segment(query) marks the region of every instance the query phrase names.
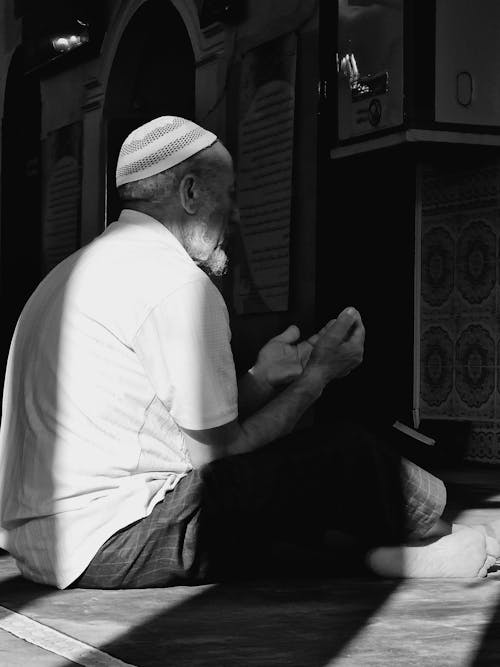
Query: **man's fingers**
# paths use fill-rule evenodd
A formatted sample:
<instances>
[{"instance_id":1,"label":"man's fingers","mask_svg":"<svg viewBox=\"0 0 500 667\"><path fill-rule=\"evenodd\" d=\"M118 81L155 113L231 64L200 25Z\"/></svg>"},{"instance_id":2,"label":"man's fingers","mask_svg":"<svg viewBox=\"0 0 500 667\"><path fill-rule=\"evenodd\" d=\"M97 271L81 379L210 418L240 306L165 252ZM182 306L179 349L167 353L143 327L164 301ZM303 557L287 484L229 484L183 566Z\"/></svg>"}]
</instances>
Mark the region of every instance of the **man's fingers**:
<instances>
[{"instance_id":1,"label":"man's fingers","mask_svg":"<svg viewBox=\"0 0 500 667\"><path fill-rule=\"evenodd\" d=\"M334 333L344 340L350 337L351 331L356 325L361 325L361 318L359 313L354 307L348 307L342 311L331 326L328 326L328 332Z\"/></svg>"},{"instance_id":2,"label":"man's fingers","mask_svg":"<svg viewBox=\"0 0 500 667\"><path fill-rule=\"evenodd\" d=\"M314 346L319 339L336 320L334 319L333 319L328 322L316 333L310 336L307 340L308 343Z\"/></svg>"},{"instance_id":3,"label":"man's fingers","mask_svg":"<svg viewBox=\"0 0 500 667\"><path fill-rule=\"evenodd\" d=\"M355 308L351 306L350 306L342 310L340 314L337 318L337 320L340 318L347 318L345 317L351 318L352 321L361 323L361 317L359 311Z\"/></svg>"},{"instance_id":4,"label":"man's fingers","mask_svg":"<svg viewBox=\"0 0 500 667\"><path fill-rule=\"evenodd\" d=\"M338 317L330 320L323 326L319 332L309 337L307 341L310 345L315 346L319 339L326 334L335 335L342 340L351 339L355 342L357 338L361 344L364 339L364 329L359 311L352 307L347 307L342 311Z\"/></svg>"},{"instance_id":5,"label":"man's fingers","mask_svg":"<svg viewBox=\"0 0 500 667\"><path fill-rule=\"evenodd\" d=\"M335 324L337 318L332 318L334 319L329 320L325 325L320 331L319 333L322 334L324 333Z\"/></svg>"},{"instance_id":6,"label":"man's fingers","mask_svg":"<svg viewBox=\"0 0 500 667\"><path fill-rule=\"evenodd\" d=\"M359 323L355 323L351 329L350 333L349 340L354 343L359 343L363 344L365 339L365 329L363 323L360 321Z\"/></svg>"},{"instance_id":7,"label":"man's fingers","mask_svg":"<svg viewBox=\"0 0 500 667\"><path fill-rule=\"evenodd\" d=\"M300 336L300 332L299 328L295 325L290 325L285 331L278 335L273 338L273 340L291 344L296 342Z\"/></svg>"}]
</instances>

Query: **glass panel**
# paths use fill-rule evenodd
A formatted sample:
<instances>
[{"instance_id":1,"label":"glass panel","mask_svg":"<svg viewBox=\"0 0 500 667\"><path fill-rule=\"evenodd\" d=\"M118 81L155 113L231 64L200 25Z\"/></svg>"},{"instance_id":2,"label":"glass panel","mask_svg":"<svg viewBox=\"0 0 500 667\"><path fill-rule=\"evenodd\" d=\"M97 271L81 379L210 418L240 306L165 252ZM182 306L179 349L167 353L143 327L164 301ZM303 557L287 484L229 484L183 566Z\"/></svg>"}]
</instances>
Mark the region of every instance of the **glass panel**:
<instances>
[{"instance_id":1,"label":"glass panel","mask_svg":"<svg viewBox=\"0 0 500 667\"><path fill-rule=\"evenodd\" d=\"M337 65L338 71L339 139L346 139L401 125L403 120L403 0L381 0L374 2L367 0L338 0L338 42Z\"/></svg>"}]
</instances>

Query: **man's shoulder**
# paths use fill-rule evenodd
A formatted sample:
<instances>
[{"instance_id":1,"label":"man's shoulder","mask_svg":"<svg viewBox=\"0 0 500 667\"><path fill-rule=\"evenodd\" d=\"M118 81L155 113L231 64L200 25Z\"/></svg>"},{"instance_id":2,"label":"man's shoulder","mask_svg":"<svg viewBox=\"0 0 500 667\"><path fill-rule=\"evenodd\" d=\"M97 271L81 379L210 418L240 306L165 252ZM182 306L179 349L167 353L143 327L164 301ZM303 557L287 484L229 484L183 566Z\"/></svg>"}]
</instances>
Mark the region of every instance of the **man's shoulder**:
<instances>
[{"instance_id":1,"label":"man's shoulder","mask_svg":"<svg viewBox=\"0 0 500 667\"><path fill-rule=\"evenodd\" d=\"M88 261L94 264L109 265L109 271L124 272L125 276L140 281L154 279L169 279L176 276L190 280L200 272L198 268L175 238L158 223L157 226L149 225L122 225L118 222L113 224L89 246Z\"/></svg>"},{"instance_id":2,"label":"man's shoulder","mask_svg":"<svg viewBox=\"0 0 500 667\"><path fill-rule=\"evenodd\" d=\"M159 307L193 309L202 303L216 309L220 307L220 292L207 275L185 253L181 252L174 246L151 243L148 238L143 242L138 242L136 237L134 243L108 243L105 238L97 241L84 260L85 266L77 283L81 300L86 302L85 311L98 309L109 318L130 321L131 330L140 326L147 316Z\"/></svg>"}]
</instances>

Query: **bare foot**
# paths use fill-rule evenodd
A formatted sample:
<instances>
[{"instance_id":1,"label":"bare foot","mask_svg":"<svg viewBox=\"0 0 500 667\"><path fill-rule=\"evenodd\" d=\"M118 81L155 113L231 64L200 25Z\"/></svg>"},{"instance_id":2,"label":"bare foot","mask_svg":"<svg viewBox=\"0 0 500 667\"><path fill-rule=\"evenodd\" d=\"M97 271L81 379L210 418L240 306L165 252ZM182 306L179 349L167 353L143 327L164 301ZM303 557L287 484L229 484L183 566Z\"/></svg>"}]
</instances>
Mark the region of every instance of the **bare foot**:
<instances>
[{"instance_id":1,"label":"bare foot","mask_svg":"<svg viewBox=\"0 0 500 667\"><path fill-rule=\"evenodd\" d=\"M497 557L500 556L500 519L492 522L483 524L452 524L452 533L454 533L465 528L470 528L479 531L484 535L489 538L488 543L490 546L496 543L496 547L495 550Z\"/></svg>"},{"instance_id":2,"label":"bare foot","mask_svg":"<svg viewBox=\"0 0 500 667\"><path fill-rule=\"evenodd\" d=\"M491 534L490 530L491 531L492 531L498 542L500 542L500 519L497 520L492 522L491 522L485 525L490 529L487 534Z\"/></svg>"},{"instance_id":3,"label":"bare foot","mask_svg":"<svg viewBox=\"0 0 500 667\"><path fill-rule=\"evenodd\" d=\"M486 576L488 570L495 562L497 554L487 552L496 550L498 546L487 542L490 539L480 532L471 528L464 527L458 531L440 538L428 544L393 547L379 547L368 554L367 563L371 570L378 575L388 577L429 578L481 578Z\"/></svg>"},{"instance_id":4,"label":"bare foot","mask_svg":"<svg viewBox=\"0 0 500 667\"><path fill-rule=\"evenodd\" d=\"M500 519L496 520L486 524L479 524L478 526L483 529L485 534L496 539L500 545ZM475 528L477 526L470 526Z\"/></svg>"}]
</instances>

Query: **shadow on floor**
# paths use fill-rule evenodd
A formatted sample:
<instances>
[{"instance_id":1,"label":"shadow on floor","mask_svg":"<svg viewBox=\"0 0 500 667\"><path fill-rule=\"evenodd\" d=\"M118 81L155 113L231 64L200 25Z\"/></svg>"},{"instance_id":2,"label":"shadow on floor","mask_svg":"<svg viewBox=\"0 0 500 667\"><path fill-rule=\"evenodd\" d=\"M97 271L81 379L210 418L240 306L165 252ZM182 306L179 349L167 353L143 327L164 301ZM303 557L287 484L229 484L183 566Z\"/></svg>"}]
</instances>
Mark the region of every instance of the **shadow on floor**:
<instances>
[{"instance_id":1,"label":"shadow on floor","mask_svg":"<svg viewBox=\"0 0 500 667\"><path fill-rule=\"evenodd\" d=\"M273 582L248 583L241 585L217 585L140 625L100 649L123 660L142 667L156 667L167 664L174 664L178 667L235 667L239 665L260 667L282 665L306 667L322 667L335 658L358 633L397 587L397 583L367 580L362 601L358 597L359 580L351 582L347 580L307 582L293 581Z\"/></svg>"},{"instance_id":2,"label":"shadow on floor","mask_svg":"<svg viewBox=\"0 0 500 667\"><path fill-rule=\"evenodd\" d=\"M299 667L321 667L333 660L364 627L397 587L397 582L368 579L362 583L360 579L260 581L202 587L195 594L192 589L185 595L174 589L148 589L140 591L97 591L78 589L59 591L29 582L17 575L0 584L0 603L8 608L43 620L56 629L61 615L77 620L84 606L94 608L95 613L81 617L81 625L113 621L128 625L130 629L104 645L84 636L84 630L76 637L130 664L142 667L157 667L173 663L177 667L268 666L282 664ZM152 609L165 609L142 623L135 624L134 616L143 617L149 603ZM170 595L175 592L176 600L173 605Z\"/></svg>"},{"instance_id":3,"label":"shadow on floor","mask_svg":"<svg viewBox=\"0 0 500 667\"><path fill-rule=\"evenodd\" d=\"M81 632L76 637L128 663L142 667L158 667L169 663L181 667L264 666L283 664L300 667L321 667L334 659L365 626L398 586L398 582L359 577L334 579L316 578L279 578L193 588L104 591L76 589L57 591L50 587L32 583L19 576L11 576L0 583L0 604L15 611L23 613L64 631L64 626L58 619L71 619L82 623ZM129 630L104 644L91 627L112 622ZM153 615L139 623L134 618L143 619L149 608Z\"/></svg>"},{"instance_id":4,"label":"shadow on floor","mask_svg":"<svg viewBox=\"0 0 500 667\"><path fill-rule=\"evenodd\" d=\"M469 469L460 470L447 476L446 484L448 493L448 505L445 518L451 522L465 509L474 508L473 510L496 511L500 520L500 468L486 468L478 466L470 466ZM500 662L500 596L496 608L491 617L488 626L485 630L481 639L480 645L475 655L471 660L470 665L474 667L498 666ZM473 481L468 480L468 475L472 477Z\"/></svg>"},{"instance_id":5,"label":"shadow on floor","mask_svg":"<svg viewBox=\"0 0 500 667\"><path fill-rule=\"evenodd\" d=\"M309 581L291 580L215 586L134 628L125 636L121 636L100 649L142 667L152 667L164 664L166 660L181 667L254 665L261 666L282 664L305 667L322 667L341 655L398 587L398 581L358 578ZM448 517L450 521L464 509L472 508L499 509L499 486L492 482L470 486L462 481L448 484L450 503ZM476 666L500 664L500 605L494 613L472 664Z\"/></svg>"},{"instance_id":6,"label":"shadow on floor","mask_svg":"<svg viewBox=\"0 0 500 667\"><path fill-rule=\"evenodd\" d=\"M486 666L497 667L500 663L500 600L487 628L484 633L480 647L471 663L472 667L482 667Z\"/></svg>"}]
</instances>

